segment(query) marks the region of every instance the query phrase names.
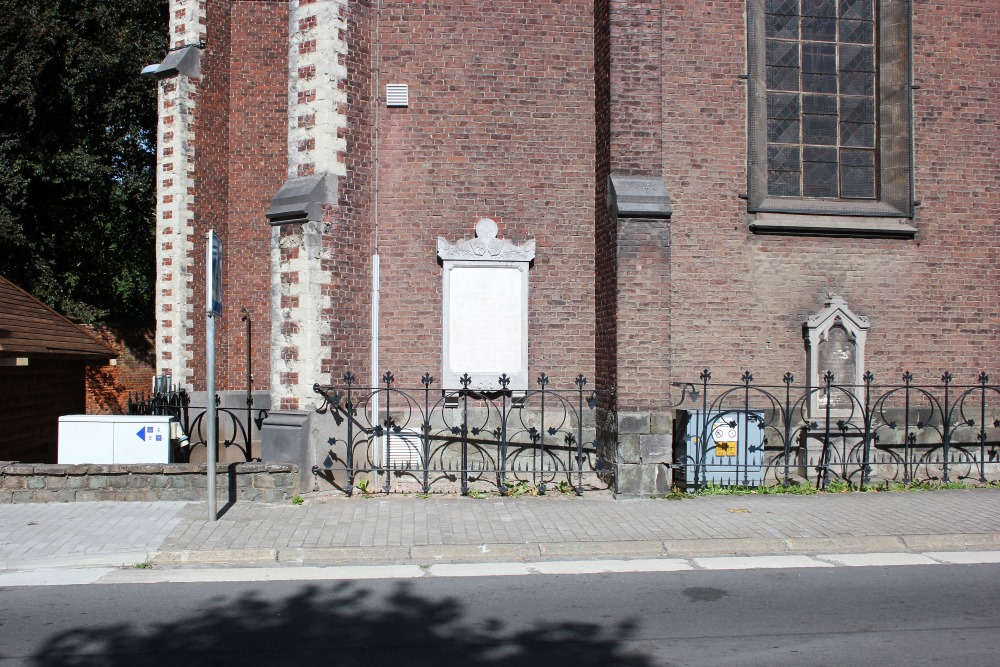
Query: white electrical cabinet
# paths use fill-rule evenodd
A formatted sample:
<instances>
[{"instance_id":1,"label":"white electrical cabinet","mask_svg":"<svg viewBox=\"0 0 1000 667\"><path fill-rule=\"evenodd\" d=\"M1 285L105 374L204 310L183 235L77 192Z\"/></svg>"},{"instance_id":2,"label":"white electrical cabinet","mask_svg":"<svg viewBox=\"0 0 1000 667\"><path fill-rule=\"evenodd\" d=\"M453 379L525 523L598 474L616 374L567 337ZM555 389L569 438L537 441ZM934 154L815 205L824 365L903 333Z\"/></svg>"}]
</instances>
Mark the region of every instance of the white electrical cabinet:
<instances>
[{"instance_id":1,"label":"white electrical cabinet","mask_svg":"<svg viewBox=\"0 0 1000 667\"><path fill-rule=\"evenodd\" d=\"M179 434L177 422L170 416L77 415L76 415L67 415L59 418L58 433L58 464L155 463L170 463L171 441Z\"/></svg>"}]
</instances>

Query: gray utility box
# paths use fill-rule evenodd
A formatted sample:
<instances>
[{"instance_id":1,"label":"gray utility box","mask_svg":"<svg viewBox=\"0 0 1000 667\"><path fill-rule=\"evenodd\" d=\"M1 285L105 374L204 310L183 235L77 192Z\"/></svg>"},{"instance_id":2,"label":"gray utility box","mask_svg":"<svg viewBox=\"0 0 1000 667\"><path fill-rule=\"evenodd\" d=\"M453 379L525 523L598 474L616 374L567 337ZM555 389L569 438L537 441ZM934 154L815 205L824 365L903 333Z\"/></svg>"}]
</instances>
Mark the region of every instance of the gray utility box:
<instances>
[{"instance_id":1,"label":"gray utility box","mask_svg":"<svg viewBox=\"0 0 1000 667\"><path fill-rule=\"evenodd\" d=\"M763 483L764 473L763 460L764 420L762 411L729 410L725 411L678 411L674 445L675 463L684 466L675 472L675 485L690 491L711 484L718 486L758 486Z\"/></svg>"}]
</instances>

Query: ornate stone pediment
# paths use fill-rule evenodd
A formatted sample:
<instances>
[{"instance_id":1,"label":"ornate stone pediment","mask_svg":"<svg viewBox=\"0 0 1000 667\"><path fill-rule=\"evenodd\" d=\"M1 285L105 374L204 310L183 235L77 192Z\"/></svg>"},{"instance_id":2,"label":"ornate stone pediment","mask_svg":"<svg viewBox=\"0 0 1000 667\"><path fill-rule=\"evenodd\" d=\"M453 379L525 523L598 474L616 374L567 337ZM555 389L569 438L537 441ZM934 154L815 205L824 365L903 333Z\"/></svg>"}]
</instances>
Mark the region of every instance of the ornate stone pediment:
<instances>
[{"instance_id":1,"label":"ornate stone pediment","mask_svg":"<svg viewBox=\"0 0 1000 667\"><path fill-rule=\"evenodd\" d=\"M494 220L487 218L481 218L476 225L476 238L452 244L442 237L438 237L437 254L441 259L454 261L461 260L479 260L509 262L529 262L533 260L535 255L535 241L531 240L522 245L515 245L509 241L496 238L498 229Z\"/></svg>"}]
</instances>

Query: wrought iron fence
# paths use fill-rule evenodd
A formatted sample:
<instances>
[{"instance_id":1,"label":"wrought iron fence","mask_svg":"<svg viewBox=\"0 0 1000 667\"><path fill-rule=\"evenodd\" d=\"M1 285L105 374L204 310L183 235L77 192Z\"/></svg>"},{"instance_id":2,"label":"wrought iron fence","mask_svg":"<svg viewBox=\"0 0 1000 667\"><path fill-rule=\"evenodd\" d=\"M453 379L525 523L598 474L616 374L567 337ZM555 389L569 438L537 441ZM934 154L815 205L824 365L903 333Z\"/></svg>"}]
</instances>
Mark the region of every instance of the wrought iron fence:
<instances>
[{"instance_id":1,"label":"wrought iron fence","mask_svg":"<svg viewBox=\"0 0 1000 667\"><path fill-rule=\"evenodd\" d=\"M712 375L706 368L696 383L673 383L682 390L680 399L672 408L698 414L697 427L679 435L674 464L675 477L698 489L709 484L742 485L771 482L787 483L802 477L822 489L837 480L863 489L874 483L935 481L943 483L962 481L985 483L1000 470L1000 387L990 384L988 374L980 373L973 384L958 385L949 371L943 374L938 385L916 385L910 372L903 375L900 383L879 385L870 371L863 376L861 384L837 384L833 373L826 372L819 387L796 385L792 373L785 374L781 385L758 385L749 371L744 373L739 384L711 383ZM712 431L721 425L723 431L735 430L740 445L730 452L730 444Z\"/></svg>"},{"instance_id":2,"label":"wrought iron fence","mask_svg":"<svg viewBox=\"0 0 1000 667\"><path fill-rule=\"evenodd\" d=\"M538 375L536 387L522 391L511 391L508 375L499 376L499 391L470 389L471 379L466 373L460 380L462 388L452 389L436 386L430 373L422 375L420 388L397 387L393 373L386 372L379 387L358 387L355 375L346 373L340 385L314 385L314 391L324 398L319 412L328 413L332 422L329 454L323 466L314 466L313 473L324 477L350 495L361 482L364 491L373 475L381 478L383 491L389 492L393 485L410 484L427 494L436 483L453 483L465 495L476 492L474 484L503 494L520 493L528 486L541 495L552 489L582 494L587 486L601 486L604 467L597 438L606 424L613 423L611 392L589 387L586 377L578 374L571 389L555 390L545 374Z\"/></svg>"},{"instance_id":3,"label":"wrought iron fence","mask_svg":"<svg viewBox=\"0 0 1000 667\"><path fill-rule=\"evenodd\" d=\"M168 386L150 392L130 393L128 401L128 415L148 415L171 416L180 424L182 436L171 457L175 462L189 462L193 451L198 447L207 446L207 426L205 422L206 408L190 406L191 398L185 389ZM243 455L246 461L252 461L251 445L254 427L259 431L266 416L266 411L260 410L256 418L252 418L252 403L248 398L248 406L242 420L235 410L217 407L217 430L220 448L236 447ZM216 406L220 406L220 397L216 395Z\"/></svg>"}]
</instances>

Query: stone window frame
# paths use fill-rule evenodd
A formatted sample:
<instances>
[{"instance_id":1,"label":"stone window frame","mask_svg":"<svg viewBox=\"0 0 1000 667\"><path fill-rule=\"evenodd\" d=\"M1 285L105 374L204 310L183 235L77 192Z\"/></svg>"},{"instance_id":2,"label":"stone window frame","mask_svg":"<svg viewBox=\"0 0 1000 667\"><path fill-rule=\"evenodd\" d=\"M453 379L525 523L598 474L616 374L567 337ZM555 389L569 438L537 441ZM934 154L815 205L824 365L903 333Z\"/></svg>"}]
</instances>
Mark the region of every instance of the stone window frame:
<instances>
[{"instance_id":1,"label":"stone window frame","mask_svg":"<svg viewBox=\"0 0 1000 667\"><path fill-rule=\"evenodd\" d=\"M911 0L875 0L877 53L877 194L875 200L856 200L780 197L768 196L767 149L766 30L765 18L766 0L747 0L748 102L747 209L751 217L750 227L753 232L811 235L868 236L912 238L918 229L911 223L914 214L912 148L912 37Z\"/></svg>"}]
</instances>

